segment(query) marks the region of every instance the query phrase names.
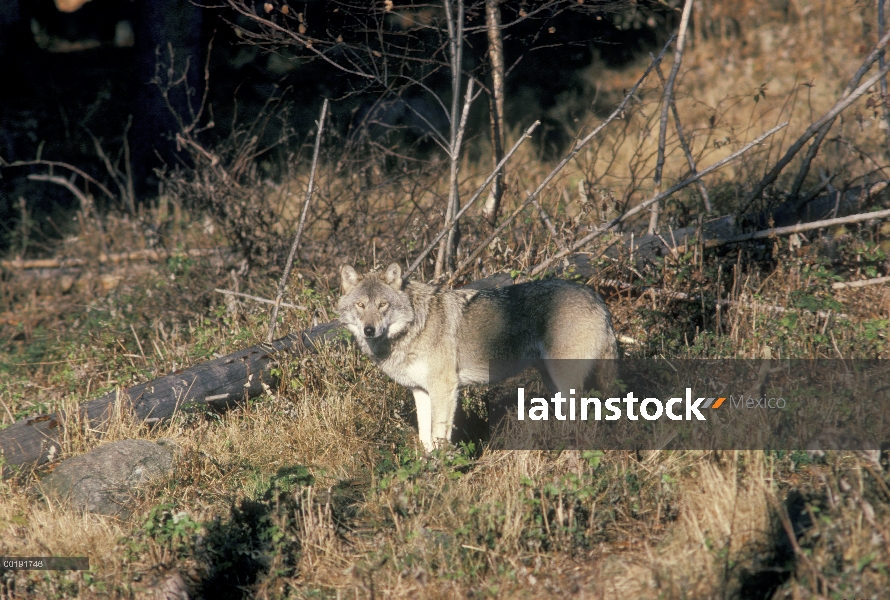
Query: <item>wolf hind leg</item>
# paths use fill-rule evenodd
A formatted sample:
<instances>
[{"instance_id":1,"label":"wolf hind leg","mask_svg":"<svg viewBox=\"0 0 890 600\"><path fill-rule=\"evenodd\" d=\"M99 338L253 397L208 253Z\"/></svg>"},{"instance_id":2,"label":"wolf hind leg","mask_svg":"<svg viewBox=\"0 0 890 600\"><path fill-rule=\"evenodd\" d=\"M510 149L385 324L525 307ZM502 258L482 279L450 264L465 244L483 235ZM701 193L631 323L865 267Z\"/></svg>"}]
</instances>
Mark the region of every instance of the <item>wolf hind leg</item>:
<instances>
[{"instance_id":1,"label":"wolf hind leg","mask_svg":"<svg viewBox=\"0 0 890 600\"><path fill-rule=\"evenodd\" d=\"M430 395L424 390L418 388L413 390L418 427L419 438L426 452L433 450L432 425L432 415Z\"/></svg>"}]
</instances>

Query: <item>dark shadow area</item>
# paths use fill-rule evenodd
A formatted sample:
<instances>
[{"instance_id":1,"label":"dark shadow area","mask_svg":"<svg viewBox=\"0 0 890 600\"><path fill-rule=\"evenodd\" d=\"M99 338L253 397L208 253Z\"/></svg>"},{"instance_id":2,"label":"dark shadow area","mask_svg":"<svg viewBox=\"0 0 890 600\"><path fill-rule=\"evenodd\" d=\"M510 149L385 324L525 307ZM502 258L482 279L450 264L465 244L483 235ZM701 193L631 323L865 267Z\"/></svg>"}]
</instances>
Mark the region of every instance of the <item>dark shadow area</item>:
<instances>
[{"instance_id":1,"label":"dark shadow area","mask_svg":"<svg viewBox=\"0 0 890 600\"><path fill-rule=\"evenodd\" d=\"M297 60L287 48L270 52L246 43L233 28L255 31L255 24L224 7L203 8L170 0L120 4L109 0L92 0L71 14L58 11L52 1L1 0L0 5L0 145L0 157L9 162L40 159L68 163L118 193L92 141L98 139L108 160L124 171L126 137L137 201L149 200L159 193L156 169L190 168L191 160L171 136L181 126L171 108L188 124L204 93L204 65L209 57L207 108L201 125L214 124L199 137L208 148L230 135L234 128L253 121L272 103L284 99L290 107L287 123L300 136L311 130L324 97L334 99L330 127L344 135L368 114L403 137L404 152L421 157L438 149L412 119L409 103L440 130L448 126L433 99L409 96L388 107L374 108L382 90L368 88L322 60ZM583 89L582 72L596 56L611 67L626 64L659 44L670 26L670 13L621 25L597 14L568 11L528 19L510 30L504 41L505 62L511 69L506 81L507 123L524 123L529 114L546 113L566 91ZM75 196L61 185L29 180L27 175L47 173L46 165L3 169L0 178L0 251L17 247L23 220L34 240L23 253L24 259L51 253L54 242L72 232L72 215L80 206ZM559 153L573 138L561 123L552 122L540 129L538 143L549 152ZM472 70L486 62L485 32L478 29L467 38L464 68ZM471 113L469 134L488 136L487 102L479 100ZM291 149L282 148L256 159L265 176L278 177L276 166ZM316 2L305 6L307 22L336 24L326 3ZM93 195L100 213L127 209L92 185L84 191ZM182 85L164 96L151 79L168 80L171 61L173 79L183 78L192 91L186 94ZM450 83L447 76L436 76L428 82L435 94L447 99ZM279 137L281 124L264 130L258 147L267 147ZM471 26L482 24L478 15L469 17ZM57 168L54 173L69 178L69 170ZM75 185L84 189L83 179L78 177Z\"/></svg>"},{"instance_id":2,"label":"dark shadow area","mask_svg":"<svg viewBox=\"0 0 890 600\"><path fill-rule=\"evenodd\" d=\"M203 558L207 565L207 573L197 586L198 597L232 600L250 597L246 590L255 583L260 575L268 570L273 550L272 538L273 530L271 503L243 499L238 506L233 506L228 521L216 522L207 527L207 534L202 549Z\"/></svg>"},{"instance_id":3,"label":"dark shadow area","mask_svg":"<svg viewBox=\"0 0 890 600\"><path fill-rule=\"evenodd\" d=\"M490 439L488 407L487 409L489 391L485 391L482 395L476 394L461 394L455 415L452 442L457 445L464 444L473 444L480 453L484 442Z\"/></svg>"},{"instance_id":4,"label":"dark shadow area","mask_svg":"<svg viewBox=\"0 0 890 600\"><path fill-rule=\"evenodd\" d=\"M775 592L790 579L796 567L796 559L793 545L779 517L774 514L770 539L773 544L763 553L754 557L754 567L743 571L739 577L740 583L739 598L748 599L771 599ZM806 504L811 501L806 498L797 490L793 490L784 500L784 508L789 517L795 538L799 539L814 525L806 508Z\"/></svg>"},{"instance_id":5,"label":"dark shadow area","mask_svg":"<svg viewBox=\"0 0 890 600\"><path fill-rule=\"evenodd\" d=\"M300 549L298 537L293 536L294 541L288 542L289 537L284 529L294 526L293 518L298 507L297 500L300 487L314 484L314 478L305 466L282 467L271 480L268 489L260 500L245 499L232 507L228 520L224 522L219 520L207 525L207 533L199 553L206 566L206 573L195 589L199 597L231 600L251 597L249 589L269 567L275 554L281 554L283 566L287 569L295 569ZM286 521L282 527L281 519Z\"/></svg>"},{"instance_id":6,"label":"dark shadow area","mask_svg":"<svg viewBox=\"0 0 890 600\"><path fill-rule=\"evenodd\" d=\"M244 499L232 506L228 519L215 521L205 526L207 533L195 555L203 562L203 577L195 586L196 597L226 600L236 600L253 597L251 589L269 570L274 563L277 575L295 575L301 549L300 540L300 503L305 501L304 489L316 482L308 467L299 465L280 468L271 479L267 491L258 499ZM339 531L357 516L357 507L364 497L365 485L353 480L343 480L332 487L329 494L318 490L311 496L313 503L330 502L333 522Z\"/></svg>"}]
</instances>

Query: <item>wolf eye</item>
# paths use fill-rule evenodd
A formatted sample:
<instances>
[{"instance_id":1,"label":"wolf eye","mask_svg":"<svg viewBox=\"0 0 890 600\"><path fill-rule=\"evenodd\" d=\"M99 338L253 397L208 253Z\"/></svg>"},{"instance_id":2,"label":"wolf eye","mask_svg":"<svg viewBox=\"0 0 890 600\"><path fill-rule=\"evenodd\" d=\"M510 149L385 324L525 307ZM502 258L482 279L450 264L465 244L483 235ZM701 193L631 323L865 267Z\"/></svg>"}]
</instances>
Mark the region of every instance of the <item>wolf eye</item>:
<instances>
[{"instance_id":1,"label":"wolf eye","mask_svg":"<svg viewBox=\"0 0 890 600\"><path fill-rule=\"evenodd\" d=\"M381 302L378 306L379 309L385 309L388 305L388 303L386 302Z\"/></svg>"},{"instance_id":2,"label":"wolf eye","mask_svg":"<svg viewBox=\"0 0 890 600\"><path fill-rule=\"evenodd\" d=\"M356 302L356 304L355 304L358 308L363 309L365 306L365 304L361 302Z\"/></svg>"}]
</instances>

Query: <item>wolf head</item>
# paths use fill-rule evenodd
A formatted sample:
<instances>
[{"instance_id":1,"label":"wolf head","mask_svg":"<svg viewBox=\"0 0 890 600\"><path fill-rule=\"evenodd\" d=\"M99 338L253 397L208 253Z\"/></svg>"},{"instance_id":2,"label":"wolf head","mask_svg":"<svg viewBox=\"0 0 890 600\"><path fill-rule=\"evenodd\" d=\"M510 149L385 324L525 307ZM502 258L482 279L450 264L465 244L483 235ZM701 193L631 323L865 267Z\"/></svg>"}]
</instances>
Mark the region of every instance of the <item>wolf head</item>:
<instances>
[{"instance_id":1,"label":"wolf head","mask_svg":"<svg viewBox=\"0 0 890 600\"><path fill-rule=\"evenodd\" d=\"M357 340L369 342L376 340L391 340L398 337L407 330L414 321L415 315L409 296L403 289L400 265L393 263L382 273L359 274L349 265L341 267L341 285L343 294L340 299L338 305L340 320L353 334Z\"/></svg>"}]
</instances>

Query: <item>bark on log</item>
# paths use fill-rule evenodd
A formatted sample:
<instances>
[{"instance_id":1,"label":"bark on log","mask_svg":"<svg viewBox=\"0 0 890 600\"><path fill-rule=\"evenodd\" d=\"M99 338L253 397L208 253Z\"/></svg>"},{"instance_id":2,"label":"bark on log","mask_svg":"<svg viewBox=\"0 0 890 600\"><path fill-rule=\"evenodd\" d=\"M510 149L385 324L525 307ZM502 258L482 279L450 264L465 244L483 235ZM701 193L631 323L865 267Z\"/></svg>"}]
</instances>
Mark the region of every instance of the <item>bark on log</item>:
<instances>
[{"instance_id":1,"label":"bark on log","mask_svg":"<svg viewBox=\"0 0 890 600\"><path fill-rule=\"evenodd\" d=\"M220 412L236 406L248 398L262 394L264 384L274 388L278 383L270 372L281 353L301 354L313 350L320 344L337 338L345 330L335 321L282 337L268 344L263 343L117 392L112 392L81 404L78 415L71 415L93 429L101 429L118 407L131 410L138 420L154 423L167 419L183 408L204 405ZM28 418L0 431L0 471L5 478L16 472L45 464L61 453L60 438L68 415L60 412ZM465 286L474 289L489 289L511 284L513 280L506 274L497 274Z\"/></svg>"}]
</instances>

